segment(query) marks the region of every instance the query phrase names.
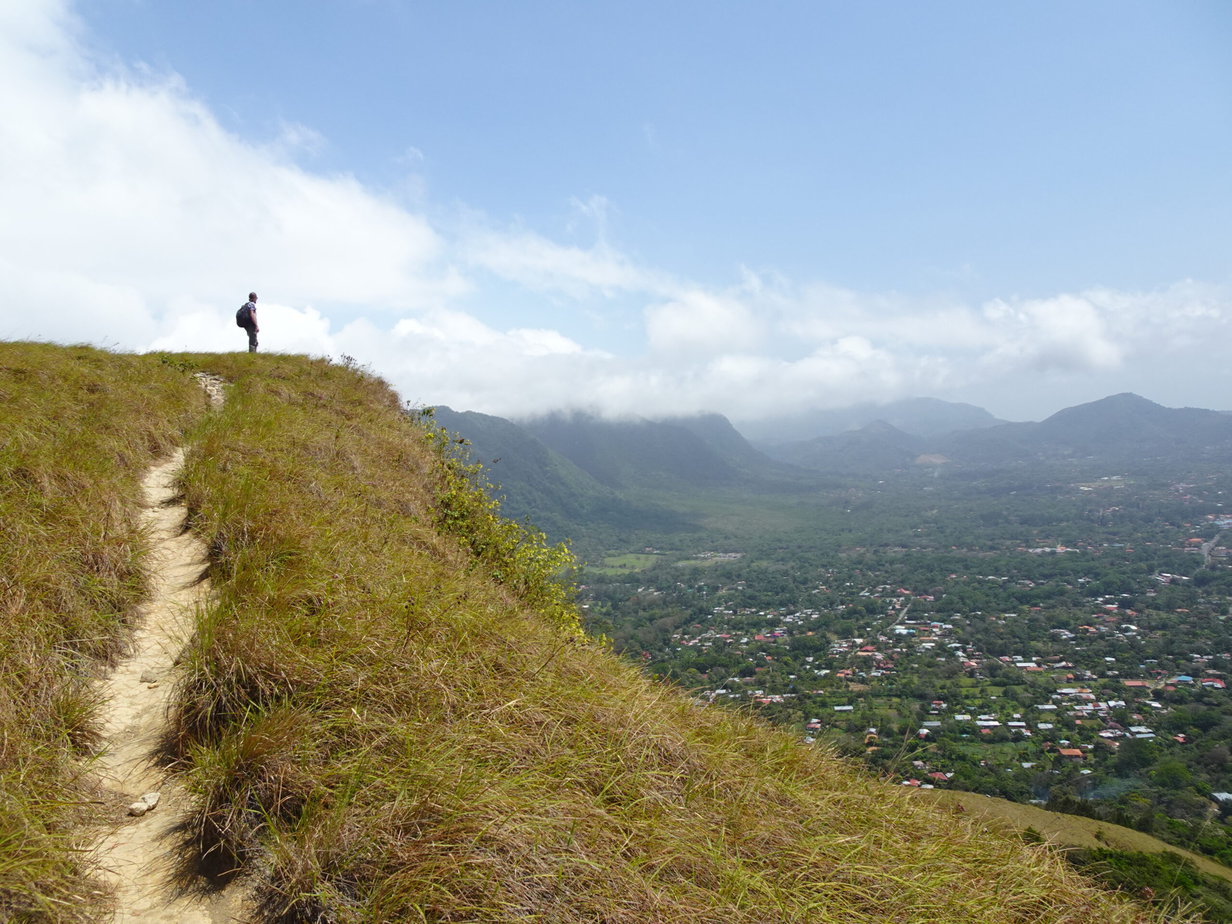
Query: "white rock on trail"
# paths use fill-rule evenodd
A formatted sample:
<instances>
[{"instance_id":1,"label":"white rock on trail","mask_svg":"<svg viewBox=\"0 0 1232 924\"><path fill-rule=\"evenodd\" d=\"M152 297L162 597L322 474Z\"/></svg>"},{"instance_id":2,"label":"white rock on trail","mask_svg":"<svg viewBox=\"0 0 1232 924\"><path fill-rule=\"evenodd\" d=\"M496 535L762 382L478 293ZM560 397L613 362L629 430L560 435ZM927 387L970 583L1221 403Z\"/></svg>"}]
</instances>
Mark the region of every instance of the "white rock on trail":
<instances>
[{"instance_id":1,"label":"white rock on trail","mask_svg":"<svg viewBox=\"0 0 1232 924\"><path fill-rule=\"evenodd\" d=\"M153 810L158 804L160 797L160 792L148 792L135 802L131 804L128 809L129 815L140 817Z\"/></svg>"}]
</instances>

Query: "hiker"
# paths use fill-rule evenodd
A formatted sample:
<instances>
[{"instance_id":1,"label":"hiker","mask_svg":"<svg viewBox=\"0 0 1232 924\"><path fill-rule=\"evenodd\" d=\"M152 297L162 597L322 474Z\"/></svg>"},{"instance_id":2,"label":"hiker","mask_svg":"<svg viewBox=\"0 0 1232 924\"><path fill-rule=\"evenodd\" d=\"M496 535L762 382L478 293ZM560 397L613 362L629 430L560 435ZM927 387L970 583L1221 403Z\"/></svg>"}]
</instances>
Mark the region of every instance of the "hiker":
<instances>
[{"instance_id":1,"label":"hiker","mask_svg":"<svg viewBox=\"0 0 1232 924\"><path fill-rule=\"evenodd\" d=\"M248 335L249 347L249 353L256 353L258 346L258 338L259 326L257 320L257 307L256 302L258 297L255 292L249 292L248 301L237 311L236 320L237 325L245 329Z\"/></svg>"}]
</instances>

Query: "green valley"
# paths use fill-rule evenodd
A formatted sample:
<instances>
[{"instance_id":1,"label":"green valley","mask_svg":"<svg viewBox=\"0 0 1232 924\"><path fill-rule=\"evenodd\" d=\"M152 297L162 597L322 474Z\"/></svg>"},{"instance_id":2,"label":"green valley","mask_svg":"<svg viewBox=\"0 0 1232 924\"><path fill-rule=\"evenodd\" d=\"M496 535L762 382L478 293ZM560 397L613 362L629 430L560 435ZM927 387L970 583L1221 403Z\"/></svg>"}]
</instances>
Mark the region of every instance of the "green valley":
<instances>
[{"instance_id":1,"label":"green valley","mask_svg":"<svg viewBox=\"0 0 1232 924\"><path fill-rule=\"evenodd\" d=\"M1232 523L1232 477L1220 472L1157 472L1138 476L1106 475L1028 486L1020 476L1010 485L910 481L847 489L842 506L818 507L812 530L734 532L728 504L718 513L729 528L702 538L664 537L654 564L632 574L600 569L584 573L589 622L651 672L673 680L705 702L760 714L794 729L805 740L832 744L901 786L975 791L1127 825L1226 863L1232 862L1232 679L1232 564L1223 541Z\"/></svg>"}]
</instances>

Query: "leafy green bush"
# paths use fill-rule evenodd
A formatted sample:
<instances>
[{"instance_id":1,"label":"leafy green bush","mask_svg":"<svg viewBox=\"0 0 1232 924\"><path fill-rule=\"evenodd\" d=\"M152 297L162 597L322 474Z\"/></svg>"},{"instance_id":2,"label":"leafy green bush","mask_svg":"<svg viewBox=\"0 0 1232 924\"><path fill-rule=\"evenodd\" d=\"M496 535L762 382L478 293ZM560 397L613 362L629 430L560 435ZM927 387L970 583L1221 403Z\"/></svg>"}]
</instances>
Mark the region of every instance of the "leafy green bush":
<instances>
[{"instance_id":1,"label":"leafy green bush","mask_svg":"<svg viewBox=\"0 0 1232 924\"><path fill-rule=\"evenodd\" d=\"M415 416L425 429L425 439L439 460L439 489L436 523L443 532L461 538L496 581L511 587L523 601L556 621L563 629L580 636L582 631L569 579L578 564L565 543L549 545L546 535L519 523L502 518L490 484L480 464L469 460L465 450L465 441L452 435L444 428L432 427L430 411L419 411Z\"/></svg>"},{"instance_id":2,"label":"leafy green bush","mask_svg":"<svg viewBox=\"0 0 1232 924\"><path fill-rule=\"evenodd\" d=\"M1188 859L1171 852L1153 853L1097 848L1088 850L1074 850L1067 854L1067 859L1078 868L1118 889L1177 913L1196 910L1208 921L1232 921L1232 883L1205 875Z\"/></svg>"}]
</instances>

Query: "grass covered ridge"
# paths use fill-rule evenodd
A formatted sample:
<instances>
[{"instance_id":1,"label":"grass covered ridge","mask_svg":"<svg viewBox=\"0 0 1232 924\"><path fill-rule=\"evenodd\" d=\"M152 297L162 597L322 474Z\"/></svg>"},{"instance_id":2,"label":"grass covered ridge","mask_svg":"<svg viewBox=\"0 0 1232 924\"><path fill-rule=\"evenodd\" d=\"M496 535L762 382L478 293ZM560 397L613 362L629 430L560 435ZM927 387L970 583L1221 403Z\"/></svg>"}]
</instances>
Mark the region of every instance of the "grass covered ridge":
<instances>
[{"instance_id":1,"label":"grass covered ridge","mask_svg":"<svg viewBox=\"0 0 1232 924\"><path fill-rule=\"evenodd\" d=\"M1048 850L986 829L982 822L937 808L761 723L697 704L649 679L579 633L564 588L549 579L565 558L533 534L499 520L437 431L410 418L384 384L361 371L302 358L246 355L109 358L176 400L149 415L165 418L164 444L192 417L184 490L193 525L210 548L215 601L199 618L166 749L198 797L193 836L218 868L249 872L262 920L285 922L724 922L1123 922L1148 920L1150 913L1088 883ZM188 371L216 372L231 382L223 410L203 416ZM70 443L104 416L97 412L62 425ZM138 470L161 445L148 436L131 464ZM49 531L49 521L33 517L22 531Z\"/></svg>"}]
</instances>

